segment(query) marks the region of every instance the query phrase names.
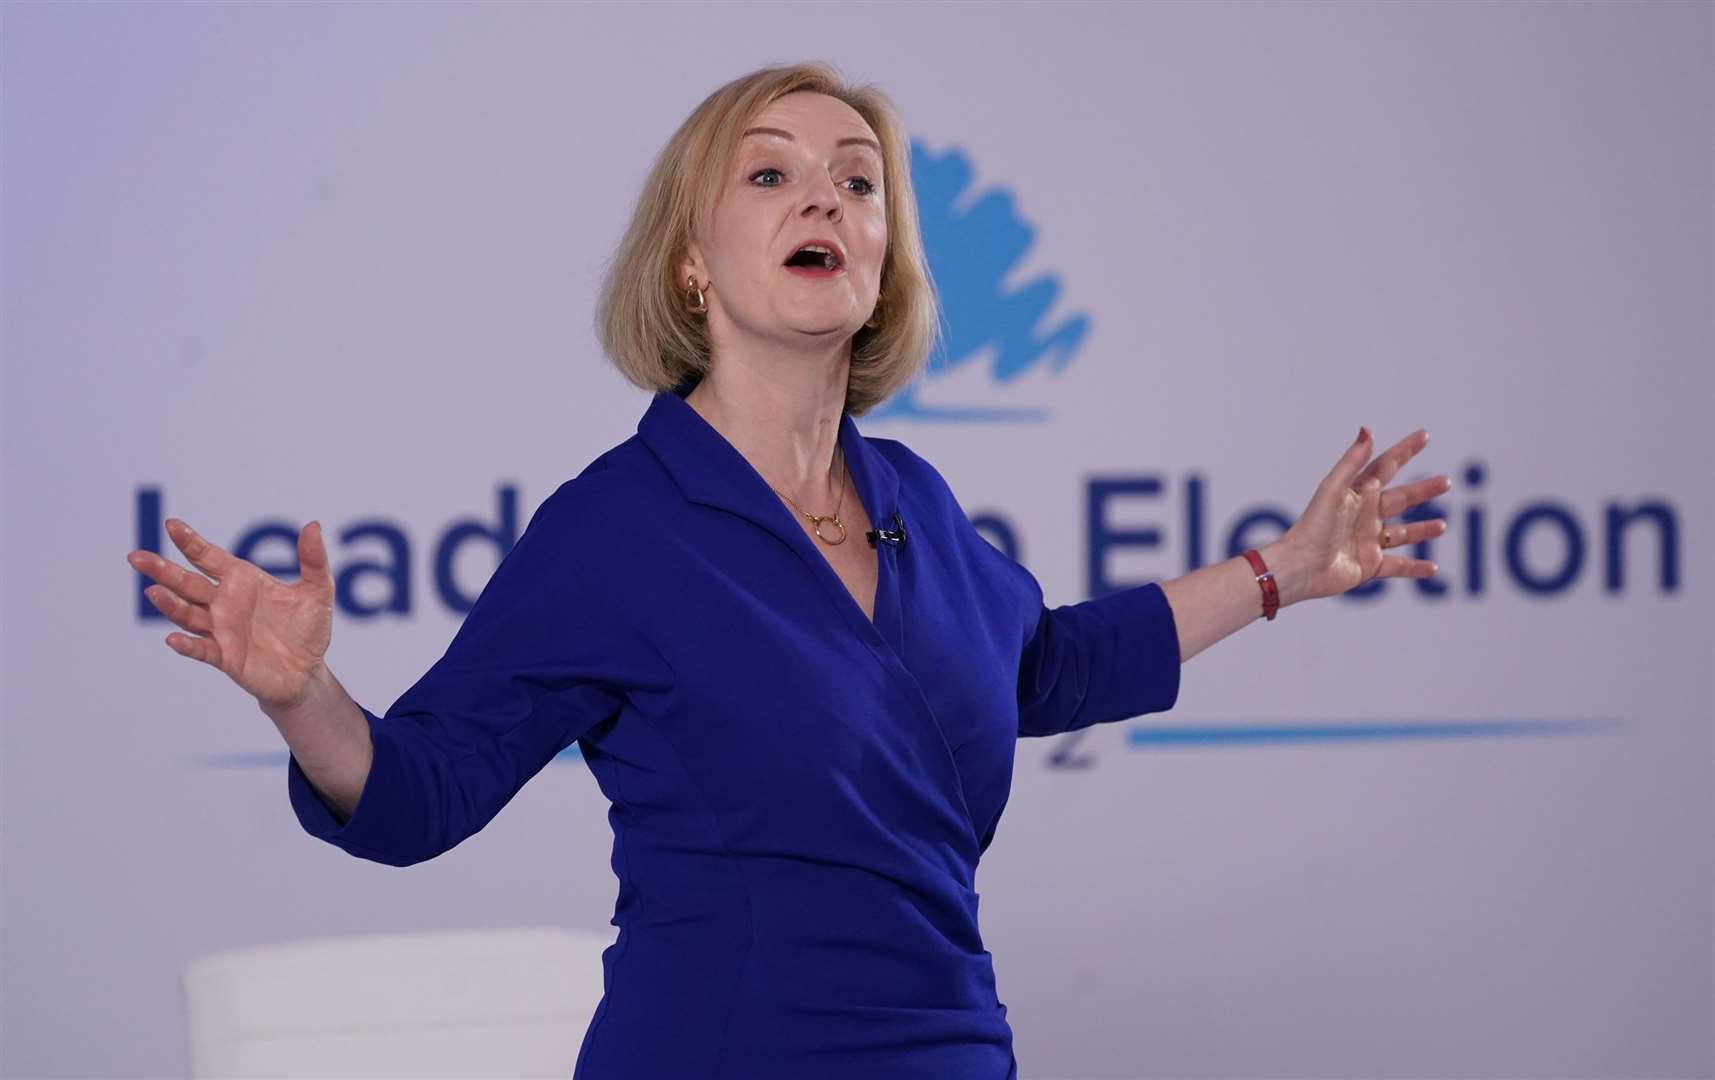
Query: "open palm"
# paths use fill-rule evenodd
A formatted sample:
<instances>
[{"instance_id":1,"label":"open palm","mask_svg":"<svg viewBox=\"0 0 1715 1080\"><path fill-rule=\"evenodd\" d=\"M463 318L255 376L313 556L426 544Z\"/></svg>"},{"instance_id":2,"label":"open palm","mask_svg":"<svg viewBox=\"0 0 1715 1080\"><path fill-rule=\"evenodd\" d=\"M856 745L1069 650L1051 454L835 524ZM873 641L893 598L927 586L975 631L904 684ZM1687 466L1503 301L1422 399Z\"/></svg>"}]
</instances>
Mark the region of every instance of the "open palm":
<instances>
[{"instance_id":1,"label":"open palm","mask_svg":"<svg viewBox=\"0 0 1715 1080\"><path fill-rule=\"evenodd\" d=\"M301 580L286 583L201 537L181 520L168 519L165 526L171 538L201 575L148 551L136 550L128 555L129 564L155 581L144 593L165 616L188 633L169 633L165 643L179 653L218 668L266 707L287 708L303 697L313 674L322 665L332 637L333 585L319 523L313 521L298 534Z\"/></svg>"},{"instance_id":2,"label":"open palm","mask_svg":"<svg viewBox=\"0 0 1715 1080\"><path fill-rule=\"evenodd\" d=\"M1293 544L1305 573L1299 599L1335 596L1376 577L1432 577L1439 569L1433 561L1388 553L1388 549L1414 544L1443 535L1447 526L1444 518L1396 524L1386 520L1451 489L1452 479L1445 474L1387 489L1401 468L1427 445L1428 433L1420 428L1370 462L1374 442L1364 427L1357 442L1352 445L1318 487L1305 511L1282 539Z\"/></svg>"}]
</instances>

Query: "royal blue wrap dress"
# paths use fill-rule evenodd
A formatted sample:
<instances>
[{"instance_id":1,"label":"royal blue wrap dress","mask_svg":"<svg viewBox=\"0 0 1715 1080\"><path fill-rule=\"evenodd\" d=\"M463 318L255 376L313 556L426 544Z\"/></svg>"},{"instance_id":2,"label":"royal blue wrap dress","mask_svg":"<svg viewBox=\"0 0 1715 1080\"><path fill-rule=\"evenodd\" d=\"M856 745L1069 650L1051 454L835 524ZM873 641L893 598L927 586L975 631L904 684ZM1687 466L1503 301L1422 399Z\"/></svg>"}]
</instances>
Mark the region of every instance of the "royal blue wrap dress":
<instances>
[{"instance_id":1,"label":"royal blue wrap dress","mask_svg":"<svg viewBox=\"0 0 1715 1080\"><path fill-rule=\"evenodd\" d=\"M574 741L610 805L617 939L603 954L603 992L574 1067L577 1080L1010 1080L1018 1075L1011 1033L979 927L975 872L1007 803L1017 737L1049 735L1172 708L1179 692L1180 660L1173 614L1157 582L1050 609L1035 578L975 530L939 472L898 440L863 436L845 413L837 437L870 520L881 528L902 517L904 542L880 541L874 619L868 618L789 508L733 446L682 398L683 388L655 393L633 436L606 452L544 500L484 588L442 657L380 717L365 709L375 754L351 819L342 825L293 759L288 766L289 800L303 829L355 856L399 867L433 858L483 828L536 773Z\"/></svg>"}]
</instances>

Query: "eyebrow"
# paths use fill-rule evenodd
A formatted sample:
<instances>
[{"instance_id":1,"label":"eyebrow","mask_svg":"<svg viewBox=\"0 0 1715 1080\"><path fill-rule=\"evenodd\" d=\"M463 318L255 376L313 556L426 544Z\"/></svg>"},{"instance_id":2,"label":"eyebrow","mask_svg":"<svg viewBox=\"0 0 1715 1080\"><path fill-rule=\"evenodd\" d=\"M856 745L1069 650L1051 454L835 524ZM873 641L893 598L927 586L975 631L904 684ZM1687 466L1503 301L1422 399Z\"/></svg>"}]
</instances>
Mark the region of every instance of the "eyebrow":
<instances>
[{"instance_id":1,"label":"eyebrow","mask_svg":"<svg viewBox=\"0 0 1715 1080\"><path fill-rule=\"evenodd\" d=\"M783 138L789 141L796 141L794 136L789 132L781 129L769 127L753 127L745 131L741 137L746 137L754 134L771 135ZM870 147L880 154L882 149L876 141L865 137L853 137L841 138L836 144L837 148L849 145L865 145Z\"/></svg>"}]
</instances>

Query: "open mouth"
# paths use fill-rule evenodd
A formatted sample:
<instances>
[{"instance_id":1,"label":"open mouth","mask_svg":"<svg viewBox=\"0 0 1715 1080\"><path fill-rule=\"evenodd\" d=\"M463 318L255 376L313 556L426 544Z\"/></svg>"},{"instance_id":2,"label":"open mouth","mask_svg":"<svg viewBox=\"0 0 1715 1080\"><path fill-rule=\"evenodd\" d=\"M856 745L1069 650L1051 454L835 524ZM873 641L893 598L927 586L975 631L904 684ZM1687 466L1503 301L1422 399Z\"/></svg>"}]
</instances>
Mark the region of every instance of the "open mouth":
<instances>
[{"instance_id":1,"label":"open mouth","mask_svg":"<svg viewBox=\"0 0 1715 1080\"><path fill-rule=\"evenodd\" d=\"M784 265L790 269L819 273L835 273L843 269L843 260L837 249L831 246L812 242L799 247L786 261Z\"/></svg>"}]
</instances>

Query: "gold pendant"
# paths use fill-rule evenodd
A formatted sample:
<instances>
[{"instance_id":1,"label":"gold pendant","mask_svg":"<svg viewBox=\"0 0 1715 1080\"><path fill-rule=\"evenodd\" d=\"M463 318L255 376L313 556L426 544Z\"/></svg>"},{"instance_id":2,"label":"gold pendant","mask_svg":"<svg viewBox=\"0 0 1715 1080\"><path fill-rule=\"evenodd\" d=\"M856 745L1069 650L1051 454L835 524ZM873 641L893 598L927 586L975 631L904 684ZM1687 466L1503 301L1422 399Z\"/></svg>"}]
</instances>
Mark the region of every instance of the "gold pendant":
<instances>
[{"instance_id":1,"label":"gold pendant","mask_svg":"<svg viewBox=\"0 0 1715 1080\"><path fill-rule=\"evenodd\" d=\"M812 516L815 535L824 542L834 546L844 542L846 538L846 528L841 520L836 516L830 515ZM828 538L821 533L821 523L825 521L831 521L841 530L838 540Z\"/></svg>"}]
</instances>

